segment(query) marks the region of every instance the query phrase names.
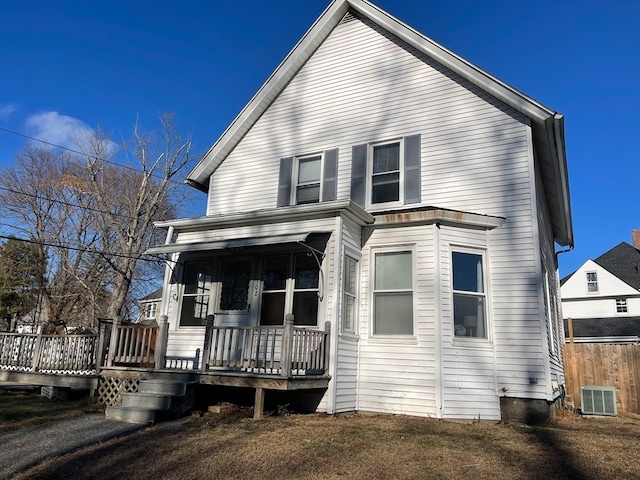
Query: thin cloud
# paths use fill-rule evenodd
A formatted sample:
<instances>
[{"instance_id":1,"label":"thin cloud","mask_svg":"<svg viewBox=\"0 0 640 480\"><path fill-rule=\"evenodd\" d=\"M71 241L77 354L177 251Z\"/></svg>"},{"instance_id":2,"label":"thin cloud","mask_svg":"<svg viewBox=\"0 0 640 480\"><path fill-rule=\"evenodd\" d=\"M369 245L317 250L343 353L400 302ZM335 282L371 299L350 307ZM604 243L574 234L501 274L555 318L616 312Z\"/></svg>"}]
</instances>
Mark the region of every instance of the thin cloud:
<instances>
[{"instance_id":1,"label":"thin cloud","mask_svg":"<svg viewBox=\"0 0 640 480\"><path fill-rule=\"evenodd\" d=\"M0 104L0 120L3 121L7 121L11 115L19 110L19 108L17 104L11 103L9 104Z\"/></svg>"},{"instance_id":2,"label":"thin cloud","mask_svg":"<svg viewBox=\"0 0 640 480\"><path fill-rule=\"evenodd\" d=\"M51 111L47 112L43 112L29 116L26 121L26 127L30 136L49 143L53 145L71 149L85 151L86 144L91 137L95 135L95 130L80 120L70 116L60 114L56 111ZM113 142L109 142L108 151L112 155L118 150L118 146Z\"/></svg>"}]
</instances>

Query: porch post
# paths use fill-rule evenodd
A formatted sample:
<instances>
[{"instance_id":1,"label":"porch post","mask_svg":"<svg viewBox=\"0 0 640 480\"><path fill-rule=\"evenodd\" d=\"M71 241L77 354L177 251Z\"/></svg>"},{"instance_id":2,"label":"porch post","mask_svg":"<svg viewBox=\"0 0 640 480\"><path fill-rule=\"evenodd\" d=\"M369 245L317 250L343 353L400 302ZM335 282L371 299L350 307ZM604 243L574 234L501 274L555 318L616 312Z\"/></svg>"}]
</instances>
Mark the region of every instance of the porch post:
<instances>
[{"instance_id":1,"label":"porch post","mask_svg":"<svg viewBox=\"0 0 640 480\"><path fill-rule=\"evenodd\" d=\"M34 343L32 360L31 371L36 372L38 371L40 361L42 346L42 326L38 327L37 335L36 339Z\"/></svg>"},{"instance_id":2,"label":"porch post","mask_svg":"<svg viewBox=\"0 0 640 480\"><path fill-rule=\"evenodd\" d=\"M330 355L331 351L330 348L331 342L330 344L331 334L331 322L326 320L325 325L325 337L324 356L324 360L323 358L324 363L323 367L324 371L324 375L327 375L329 371Z\"/></svg>"},{"instance_id":3,"label":"porch post","mask_svg":"<svg viewBox=\"0 0 640 480\"><path fill-rule=\"evenodd\" d=\"M102 366L106 363L104 357L107 339L107 319L98 319L99 325L99 332L97 349L96 358L96 373L98 374Z\"/></svg>"},{"instance_id":4,"label":"porch post","mask_svg":"<svg viewBox=\"0 0 640 480\"><path fill-rule=\"evenodd\" d=\"M208 371L209 367L209 363L212 343L214 320L214 315L208 315L206 318L207 322L206 323L203 350L200 369L203 371Z\"/></svg>"},{"instance_id":5,"label":"porch post","mask_svg":"<svg viewBox=\"0 0 640 480\"><path fill-rule=\"evenodd\" d=\"M158 334L156 340L155 350L154 355L154 364L156 369L165 369L165 360L167 348L168 334L168 315L160 315L158 327Z\"/></svg>"},{"instance_id":6,"label":"porch post","mask_svg":"<svg viewBox=\"0 0 640 480\"><path fill-rule=\"evenodd\" d=\"M121 324L121 319L117 314L112 321L112 326L110 338L109 348L107 358L107 366L109 367L113 366L114 360L116 356L117 348L117 344L119 333L119 328Z\"/></svg>"},{"instance_id":7,"label":"porch post","mask_svg":"<svg viewBox=\"0 0 640 480\"><path fill-rule=\"evenodd\" d=\"M291 375L293 345L293 337L294 315L290 313L285 315L285 320L282 341L282 345L281 360L280 364L281 368L281 376L287 378Z\"/></svg>"},{"instance_id":8,"label":"porch post","mask_svg":"<svg viewBox=\"0 0 640 480\"><path fill-rule=\"evenodd\" d=\"M264 399L265 393L263 388L257 387L255 391L254 413L253 418L255 420L261 419L263 414L264 406Z\"/></svg>"}]
</instances>

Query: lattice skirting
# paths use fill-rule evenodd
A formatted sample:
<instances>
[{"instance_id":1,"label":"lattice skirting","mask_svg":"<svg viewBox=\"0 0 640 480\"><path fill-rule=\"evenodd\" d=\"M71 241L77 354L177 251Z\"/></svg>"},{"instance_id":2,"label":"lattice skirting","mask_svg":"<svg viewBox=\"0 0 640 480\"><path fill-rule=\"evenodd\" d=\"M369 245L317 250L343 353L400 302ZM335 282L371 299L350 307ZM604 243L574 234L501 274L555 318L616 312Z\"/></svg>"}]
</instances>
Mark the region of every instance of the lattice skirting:
<instances>
[{"instance_id":1,"label":"lattice skirting","mask_svg":"<svg viewBox=\"0 0 640 480\"><path fill-rule=\"evenodd\" d=\"M98 381L98 403L105 406L109 406L120 405L122 402L122 397L124 393L137 392L140 384L140 380L144 378L143 375L128 376L116 375L108 375L101 374Z\"/></svg>"}]
</instances>

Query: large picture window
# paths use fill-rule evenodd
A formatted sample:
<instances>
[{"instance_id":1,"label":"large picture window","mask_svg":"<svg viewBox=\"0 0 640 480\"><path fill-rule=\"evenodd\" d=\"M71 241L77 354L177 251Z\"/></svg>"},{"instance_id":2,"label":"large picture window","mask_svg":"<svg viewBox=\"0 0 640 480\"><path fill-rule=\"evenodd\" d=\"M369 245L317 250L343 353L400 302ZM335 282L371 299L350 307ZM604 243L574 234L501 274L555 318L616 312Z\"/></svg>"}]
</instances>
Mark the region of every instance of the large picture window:
<instances>
[{"instance_id":1,"label":"large picture window","mask_svg":"<svg viewBox=\"0 0 640 480\"><path fill-rule=\"evenodd\" d=\"M486 296L484 280L483 254L454 251L452 257L453 302L454 332L456 337L464 337L487 338L486 309Z\"/></svg>"},{"instance_id":2,"label":"large picture window","mask_svg":"<svg viewBox=\"0 0 640 480\"><path fill-rule=\"evenodd\" d=\"M210 311L209 307L213 276L213 266L211 262L188 262L184 264L184 289L182 297L182 301L180 317L180 326L201 326L206 325L206 319L207 315Z\"/></svg>"},{"instance_id":3,"label":"large picture window","mask_svg":"<svg viewBox=\"0 0 640 480\"><path fill-rule=\"evenodd\" d=\"M314 256L302 253L290 255L278 255L265 257L263 269L263 290L260 323L264 325L283 325L285 314L289 312L294 313L294 325L317 326L319 281L319 266Z\"/></svg>"},{"instance_id":4,"label":"large picture window","mask_svg":"<svg viewBox=\"0 0 640 480\"><path fill-rule=\"evenodd\" d=\"M374 261L373 302L373 333L379 335L413 335L413 284L412 251L393 251L391 252L380 252L375 254Z\"/></svg>"}]
</instances>

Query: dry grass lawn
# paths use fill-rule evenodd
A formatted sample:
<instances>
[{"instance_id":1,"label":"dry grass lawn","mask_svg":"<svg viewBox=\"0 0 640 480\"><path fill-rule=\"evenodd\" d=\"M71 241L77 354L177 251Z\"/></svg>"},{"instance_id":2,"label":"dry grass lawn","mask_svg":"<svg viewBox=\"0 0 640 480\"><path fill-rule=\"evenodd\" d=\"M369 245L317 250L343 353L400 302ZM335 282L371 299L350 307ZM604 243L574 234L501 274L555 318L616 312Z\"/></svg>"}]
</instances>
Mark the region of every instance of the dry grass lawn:
<instances>
[{"instance_id":1,"label":"dry grass lawn","mask_svg":"<svg viewBox=\"0 0 640 480\"><path fill-rule=\"evenodd\" d=\"M402 416L365 416L287 415L255 421L250 419L251 410L237 408L223 415L196 415L178 422L153 427L140 433L86 449L64 457L50 460L19 475L17 479L212 479L470 479L640 479L640 416L621 416L617 418L582 418L566 414L548 427L507 426L485 423L465 424Z\"/></svg>"}]
</instances>

